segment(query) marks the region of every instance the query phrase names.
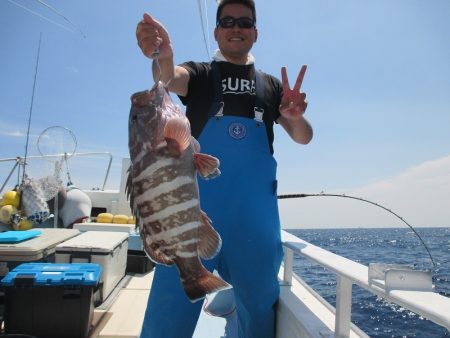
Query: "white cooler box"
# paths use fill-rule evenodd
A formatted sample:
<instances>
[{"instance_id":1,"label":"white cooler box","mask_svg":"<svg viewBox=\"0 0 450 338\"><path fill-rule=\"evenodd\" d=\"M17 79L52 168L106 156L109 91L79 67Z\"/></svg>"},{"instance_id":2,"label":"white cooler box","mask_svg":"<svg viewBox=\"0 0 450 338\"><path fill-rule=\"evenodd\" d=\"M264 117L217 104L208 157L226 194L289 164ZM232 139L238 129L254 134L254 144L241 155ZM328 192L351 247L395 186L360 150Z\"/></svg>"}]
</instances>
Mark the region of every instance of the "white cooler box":
<instances>
[{"instance_id":1,"label":"white cooler box","mask_svg":"<svg viewBox=\"0 0 450 338\"><path fill-rule=\"evenodd\" d=\"M73 226L74 229L77 229L83 232L86 231L102 231L121 232L125 232L129 233L135 230L136 226L135 224L124 224L106 223L88 222L84 222L82 223L75 223Z\"/></svg>"},{"instance_id":2,"label":"white cooler box","mask_svg":"<svg viewBox=\"0 0 450 338\"><path fill-rule=\"evenodd\" d=\"M56 247L55 260L58 263L96 263L101 265L102 269L100 280L101 287L98 301L103 302L113 290L118 283L125 275L127 261L128 239L128 233L124 232L92 231L87 231L72 239L60 244Z\"/></svg>"},{"instance_id":3,"label":"white cooler box","mask_svg":"<svg viewBox=\"0 0 450 338\"><path fill-rule=\"evenodd\" d=\"M63 229L43 228L37 230L41 231L41 234L33 238L15 243L0 243L0 276L6 275L7 273L18 265L28 262L54 262L56 246L61 243L74 237L80 234L80 230L70 229Z\"/></svg>"}]
</instances>

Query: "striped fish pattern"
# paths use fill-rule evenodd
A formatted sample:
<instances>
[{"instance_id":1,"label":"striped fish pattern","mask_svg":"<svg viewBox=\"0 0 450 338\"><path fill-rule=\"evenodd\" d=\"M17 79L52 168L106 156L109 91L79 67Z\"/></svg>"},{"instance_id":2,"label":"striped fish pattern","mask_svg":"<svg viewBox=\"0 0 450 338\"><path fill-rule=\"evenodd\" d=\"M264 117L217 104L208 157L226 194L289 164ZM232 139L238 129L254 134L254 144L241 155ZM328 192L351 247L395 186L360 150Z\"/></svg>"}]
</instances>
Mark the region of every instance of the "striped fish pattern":
<instances>
[{"instance_id":1,"label":"striped fish pattern","mask_svg":"<svg viewBox=\"0 0 450 338\"><path fill-rule=\"evenodd\" d=\"M178 269L182 285L187 296L193 302L203 298L209 293L230 287L227 283L207 270L202 264L200 258L209 259L217 254L221 246L221 238L211 225L211 220L200 208L197 178L197 171L205 180L219 176L219 160L212 156L199 153L200 147L198 142L192 137L189 122L179 108L171 99L161 82L157 82L151 90L135 93L131 98L132 104L129 119L129 146L131 165L128 178L127 191L133 211L137 219L145 251L155 263L170 265L175 264Z\"/></svg>"}]
</instances>

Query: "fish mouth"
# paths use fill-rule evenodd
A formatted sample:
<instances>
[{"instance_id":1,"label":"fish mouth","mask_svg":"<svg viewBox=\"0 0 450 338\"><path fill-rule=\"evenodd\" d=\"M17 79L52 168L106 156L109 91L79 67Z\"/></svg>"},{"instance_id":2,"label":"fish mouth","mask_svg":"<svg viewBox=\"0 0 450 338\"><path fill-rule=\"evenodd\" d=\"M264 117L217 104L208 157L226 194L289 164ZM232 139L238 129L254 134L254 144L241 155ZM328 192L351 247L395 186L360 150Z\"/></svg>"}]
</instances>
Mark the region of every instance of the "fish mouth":
<instances>
[{"instance_id":1,"label":"fish mouth","mask_svg":"<svg viewBox=\"0 0 450 338\"><path fill-rule=\"evenodd\" d=\"M146 90L144 91L138 92L132 95L131 98L132 104L139 107L148 106L155 98L155 92L153 91Z\"/></svg>"}]
</instances>

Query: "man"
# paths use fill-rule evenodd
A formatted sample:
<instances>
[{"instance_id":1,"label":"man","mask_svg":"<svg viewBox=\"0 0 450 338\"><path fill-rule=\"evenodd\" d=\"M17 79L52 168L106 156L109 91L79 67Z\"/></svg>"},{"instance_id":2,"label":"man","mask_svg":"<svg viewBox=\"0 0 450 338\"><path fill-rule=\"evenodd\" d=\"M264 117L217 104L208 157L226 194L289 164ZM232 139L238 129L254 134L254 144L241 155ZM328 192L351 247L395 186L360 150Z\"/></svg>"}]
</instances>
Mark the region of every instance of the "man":
<instances>
[{"instance_id":1,"label":"man","mask_svg":"<svg viewBox=\"0 0 450 338\"><path fill-rule=\"evenodd\" d=\"M174 66L172 45L167 30L157 21L146 14L137 27L137 41L142 51L148 58L157 57L160 66L153 62L154 79L160 78L172 92L176 93L187 107L186 114L191 123L192 133L199 141L204 152L220 158L222 175L218 178L207 182L199 182L201 206L213 221L213 225L222 237L222 249L215 258L202 262L210 270L216 269L224 279L232 285L236 304L239 338L273 338L275 333L275 320L274 309L279 293L277 275L282 259L282 251L276 189L276 162L273 156L273 124L279 122L296 143L307 144L312 138L312 128L303 115L307 106L306 95L299 90L307 68L303 66L293 89L289 87L286 70L282 68L282 83L274 77L256 70L250 51L258 36L254 0L222 0L218 6L214 35L219 47L211 63L188 62L178 66ZM180 285L176 268L157 265L141 337L192 337L202 304L189 302Z\"/></svg>"}]
</instances>

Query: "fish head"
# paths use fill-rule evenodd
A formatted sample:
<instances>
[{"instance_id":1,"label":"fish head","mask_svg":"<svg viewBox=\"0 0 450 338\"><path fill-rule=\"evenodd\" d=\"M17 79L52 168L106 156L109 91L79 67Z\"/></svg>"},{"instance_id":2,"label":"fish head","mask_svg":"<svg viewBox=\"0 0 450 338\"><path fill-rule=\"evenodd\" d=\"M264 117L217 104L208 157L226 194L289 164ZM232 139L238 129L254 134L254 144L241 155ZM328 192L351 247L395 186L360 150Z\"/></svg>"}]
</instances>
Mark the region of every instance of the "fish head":
<instances>
[{"instance_id":1,"label":"fish head","mask_svg":"<svg viewBox=\"0 0 450 338\"><path fill-rule=\"evenodd\" d=\"M131 158L132 159L141 151L143 147L150 149L155 147L160 141L162 137L165 121L163 106L167 92L162 83L159 82L154 85L152 89L135 93L131 97L131 108L129 118L129 146Z\"/></svg>"}]
</instances>

